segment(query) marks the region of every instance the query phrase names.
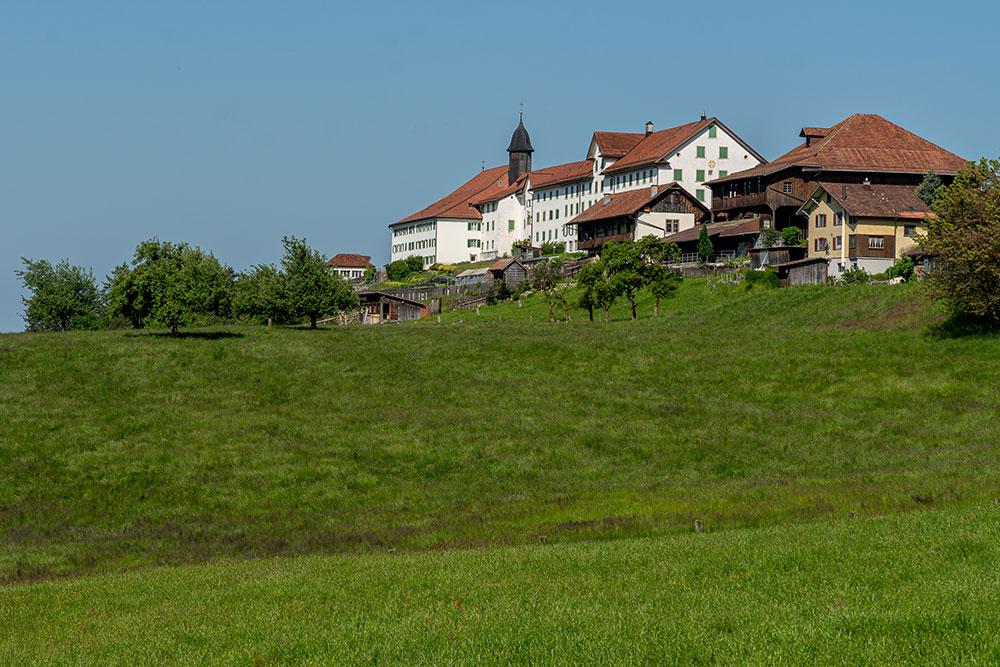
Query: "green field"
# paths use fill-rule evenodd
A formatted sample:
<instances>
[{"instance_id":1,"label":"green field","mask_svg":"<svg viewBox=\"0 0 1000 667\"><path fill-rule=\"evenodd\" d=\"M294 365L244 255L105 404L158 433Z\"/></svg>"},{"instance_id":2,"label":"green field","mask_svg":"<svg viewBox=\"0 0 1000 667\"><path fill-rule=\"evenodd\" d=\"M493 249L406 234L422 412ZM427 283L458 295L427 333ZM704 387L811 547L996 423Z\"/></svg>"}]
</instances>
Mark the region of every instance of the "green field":
<instances>
[{"instance_id":1,"label":"green field","mask_svg":"<svg viewBox=\"0 0 1000 667\"><path fill-rule=\"evenodd\" d=\"M551 324L541 296L404 325L320 329L234 327L191 331L179 340L151 330L0 336L0 619L0 663L56 658L128 661L156 644L160 662L183 656L293 662L311 656L465 661L470 658L568 662L585 655L599 662L674 660L824 660L823 643L860 639L838 649L842 659L926 657L939 633L950 657L995 661L997 520L992 499L1000 495L1000 335L943 336L938 311L923 300L917 286L860 285L727 293L690 279L654 319L648 298L634 323L620 304L611 323L592 323L578 310L570 323ZM390 609L395 578L405 573L423 593ZM452 605L481 615L425 618L417 602ZM671 570L656 570L661 558L688 573L684 590L667 587ZM302 633L296 634L291 601L307 606ZM809 596L791 589L798 561ZM748 590L726 582L746 571L770 573L746 577ZM695 518L705 520L708 534L690 535Z\"/></svg>"},{"instance_id":2,"label":"green field","mask_svg":"<svg viewBox=\"0 0 1000 667\"><path fill-rule=\"evenodd\" d=\"M99 664L581 664L998 664L1000 656L1000 507L991 504L959 511L954 509L798 525L586 543L369 555L259 559L174 568L156 568L0 588L0 655L5 665L44 662Z\"/></svg>"}]
</instances>

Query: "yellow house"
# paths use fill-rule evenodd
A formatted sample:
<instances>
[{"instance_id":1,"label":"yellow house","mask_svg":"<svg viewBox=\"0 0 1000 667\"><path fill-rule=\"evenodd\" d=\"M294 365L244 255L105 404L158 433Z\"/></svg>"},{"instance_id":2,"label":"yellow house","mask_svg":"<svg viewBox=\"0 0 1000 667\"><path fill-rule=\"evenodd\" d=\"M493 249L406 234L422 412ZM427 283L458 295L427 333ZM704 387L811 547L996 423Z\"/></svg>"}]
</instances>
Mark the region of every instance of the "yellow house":
<instances>
[{"instance_id":1,"label":"yellow house","mask_svg":"<svg viewBox=\"0 0 1000 667\"><path fill-rule=\"evenodd\" d=\"M870 273L883 273L905 252L915 247L914 235L925 233L924 216L932 214L931 209L917 197L913 189L902 185L873 185L867 183L819 183L797 213L808 218L808 258L824 258L829 260L829 277L835 277L853 266L858 266Z\"/></svg>"}]
</instances>

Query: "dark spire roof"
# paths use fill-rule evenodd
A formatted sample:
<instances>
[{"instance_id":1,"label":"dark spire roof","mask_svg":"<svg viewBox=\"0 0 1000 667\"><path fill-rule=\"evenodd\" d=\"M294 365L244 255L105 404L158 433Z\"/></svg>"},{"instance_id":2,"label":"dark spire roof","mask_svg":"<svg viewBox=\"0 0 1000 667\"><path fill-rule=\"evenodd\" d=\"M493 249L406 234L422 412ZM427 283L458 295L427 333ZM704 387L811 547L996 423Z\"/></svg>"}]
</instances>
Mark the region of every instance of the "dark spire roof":
<instances>
[{"instance_id":1,"label":"dark spire roof","mask_svg":"<svg viewBox=\"0 0 1000 667\"><path fill-rule=\"evenodd\" d=\"M523 124L523 118L514 132L509 146L507 150L509 153L520 152L532 153L533 151L528 133Z\"/></svg>"}]
</instances>

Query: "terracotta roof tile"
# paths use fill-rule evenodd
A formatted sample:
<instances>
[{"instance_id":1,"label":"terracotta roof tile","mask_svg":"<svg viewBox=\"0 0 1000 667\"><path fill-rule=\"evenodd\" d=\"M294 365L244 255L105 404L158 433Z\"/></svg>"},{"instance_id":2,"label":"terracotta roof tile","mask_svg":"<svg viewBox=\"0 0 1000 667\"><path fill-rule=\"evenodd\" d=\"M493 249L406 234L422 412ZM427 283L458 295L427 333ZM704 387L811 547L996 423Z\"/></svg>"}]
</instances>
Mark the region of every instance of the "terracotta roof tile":
<instances>
[{"instance_id":1,"label":"terracotta roof tile","mask_svg":"<svg viewBox=\"0 0 1000 667\"><path fill-rule=\"evenodd\" d=\"M932 214L930 207L917 197L913 189L900 185L876 185L825 183L820 182L813 193L811 199L822 189L841 205L849 215L861 217L904 218L923 219L924 215Z\"/></svg>"},{"instance_id":2,"label":"terracotta roof tile","mask_svg":"<svg viewBox=\"0 0 1000 667\"><path fill-rule=\"evenodd\" d=\"M717 123L717 119L711 118L655 132L649 135L643 135L641 139L631 151L606 169L604 173L612 173L660 161L710 125Z\"/></svg>"},{"instance_id":3,"label":"terracotta roof tile","mask_svg":"<svg viewBox=\"0 0 1000 667\"><path fill-rule=\"evenodd\" d=\"M704 209L706 214L710 211L706 208L678 184L674 182L666 185L646 187L601 197L591 206L570 221L569 224L608 219L635 214L650 205L671 190L685 195L688 199ZM655 194L651 191L656 188Z\"/></svg>"},{"instance_id":4,"label":"terracotta roof tile","mask_svg":"<svg viewBox=\"0 0 1000 667\"><path fill-rule=\"evenodd\" d=\"M968 164L964 159L906 130L875 114L854 114L831 128L826 135L807 146L803 143L770 163L730 174L710 183L719 183L772 174L792 167L810 166L829 171L846 171L924 173L931 169L940 174L954 174ZM803 128L820 130L824 128Z\"/></svg>"},{"instance_id":5,"label":"terracotta roof tile","mask_svg":"<svg viewBox=\"0 0 1000 667\"><path fill-rule=\"evenodd\" d=\"M359 267L364 268L370 265L370 256L361 255L359 254L341 253L336 255L328 261L328 266L345 267Z\"/></svg>"},{"instance_id":6,"label":"terracotta roof tile","mask_svg":"<svg viewBox=\"0 0 1000 667\"><path fill-rule=\"evenodd\" d=\"M595 132L594 137L597 141L601 154L607 157L612 157L619 158L624 156L630 151L645 137L644 133L600 132Z\"/></svg>"},{"instance_id":7,"label":"terracotta roof tile","mask_svg":"<svg viewBox=\"0 0 1000 667\"><path fill-rule=\"evenodd\" d=\"M481 172L448 195L425 208L389 226L433 218L481 219L481 213L470 204L479 200L492 191L501 191L508 185L507 180L508 166L501 166L485 170Z\"/></svg>"},{"instance_id":8,"label":"terracotta roof tile","mask_svg":"<svg viewBox=\"0 0 1000 667\"><path fill-rule=\"evenodd\" d=\"M558 184L592 179L593 173L593 160L584 160L583 161L568 163L530 172L529 176L532 188L536 190L541 188L550 187Z\"/></svg>"}]
</instances>

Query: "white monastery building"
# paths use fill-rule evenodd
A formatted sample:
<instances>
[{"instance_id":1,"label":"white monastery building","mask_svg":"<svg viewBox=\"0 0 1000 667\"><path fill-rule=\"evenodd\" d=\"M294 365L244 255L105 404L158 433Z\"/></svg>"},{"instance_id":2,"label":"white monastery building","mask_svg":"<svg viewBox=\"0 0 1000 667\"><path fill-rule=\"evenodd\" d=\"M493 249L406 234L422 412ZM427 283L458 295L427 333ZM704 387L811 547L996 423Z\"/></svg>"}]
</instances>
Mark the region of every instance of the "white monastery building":
<instances>
[{"instance_id":1,"label":"white monastery building","mask_svg":"<svg viewBox=\"0 0 1000 667\"><path fill-rule=\"evenodd\" d=\"M535 247L547 243L563 243L567 252L582 250L575 219L596 204L621 193L642 188L654 195L678 185L707 211L711 206L711 191L703 183L763 164L767 161L715 117L707 118L703 115L699 121L655 132L651 121L646 124L644 133L594 132L585 160L532 170L533 148L522 118L511 137L508 166L485 169L446 197L389 226L392 233L391 262L413 255L422 256L425 265L494 259L511 254L514 243L525 242Z\"/></svg>"}]
</instances>

